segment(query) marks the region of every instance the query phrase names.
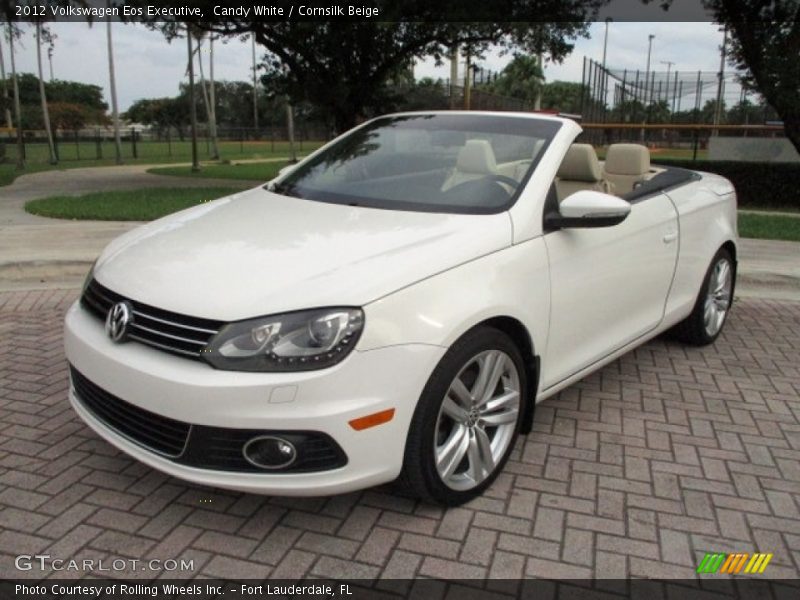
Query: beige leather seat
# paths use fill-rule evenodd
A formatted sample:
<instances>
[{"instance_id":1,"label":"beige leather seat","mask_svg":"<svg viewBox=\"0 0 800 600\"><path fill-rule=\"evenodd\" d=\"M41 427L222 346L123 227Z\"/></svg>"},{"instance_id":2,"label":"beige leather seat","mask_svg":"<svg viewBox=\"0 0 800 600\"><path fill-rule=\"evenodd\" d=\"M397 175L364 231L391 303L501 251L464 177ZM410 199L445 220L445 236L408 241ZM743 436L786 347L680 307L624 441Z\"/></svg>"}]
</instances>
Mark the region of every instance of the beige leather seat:
<instances>
[{"instance_id":1,"label":"beige leather seat","mask_svg":"<svg viewBox=\"0 0 800 600\"><path fill-rule=\"evenodd\" d=\"M609 184L604 180L599 162L594 149L590 144L573 144L569 149L557 173L556 186L556 191L559 203L574 192L582 190L590 190L611 193Z\"/></svg>"},{"instance_id":2,"label":"beige leather seat","mask_svg":"<svg viewBox=\"0 0 800 600\"><path fill-rule=\"evenodd\" d=\"M603 170L604 177L614 185L615 193L620 196L624 195L632 191L635 185L648 179L650 174L650 152L645 146L637 144L613 144L608 149Z\"/></svg>"},{"instance_id":3,"label":"beige leather seat","mask_svg":"<svg viewBox=\"0 0 800 600\"><path fill-rule=\"evenodd\" d=\"M491 144L486 140L472 139L467 141L459 153L456 166L452 174L445 182L442 187L442 191L446 191L459 184L486 176L497 174L497 164Z\"/></svg>"}]
</instances>

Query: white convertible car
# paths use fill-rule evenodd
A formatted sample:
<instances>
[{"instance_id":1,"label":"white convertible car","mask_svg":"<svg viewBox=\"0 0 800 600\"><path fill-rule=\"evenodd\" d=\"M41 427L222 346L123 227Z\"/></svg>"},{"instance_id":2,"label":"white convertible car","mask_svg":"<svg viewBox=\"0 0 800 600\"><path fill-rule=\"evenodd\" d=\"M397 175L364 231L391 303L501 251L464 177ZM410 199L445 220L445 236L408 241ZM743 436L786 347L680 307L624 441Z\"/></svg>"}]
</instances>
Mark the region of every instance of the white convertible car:
<instances>
[{"instance_id":1,"label":"white convertible car","mask_svg":"<svg viewBox=\"0 0 800 600\"><path fill-rule=\"evenodd\" d=\"M651 165L647 147L630 144L611 145L601 163L590 145L572 143L582 130L574 121L531 114L460 112L401 113L374 119L337 138L266 185L189 209L132 230L109 245L91 270L81 297L66 315L65 345L71 373L70 401L79 415L103 438L140 461L182 479L214 486L279 495L328 495L400 479L415 494L438 503L459 504L481 493L501 471L519 433L530 432L534 405L667 329L690 344L710 344L720 334L732 301L736 269L736 199L731 183L719 176Z\"/></svg>"}]
</instances>

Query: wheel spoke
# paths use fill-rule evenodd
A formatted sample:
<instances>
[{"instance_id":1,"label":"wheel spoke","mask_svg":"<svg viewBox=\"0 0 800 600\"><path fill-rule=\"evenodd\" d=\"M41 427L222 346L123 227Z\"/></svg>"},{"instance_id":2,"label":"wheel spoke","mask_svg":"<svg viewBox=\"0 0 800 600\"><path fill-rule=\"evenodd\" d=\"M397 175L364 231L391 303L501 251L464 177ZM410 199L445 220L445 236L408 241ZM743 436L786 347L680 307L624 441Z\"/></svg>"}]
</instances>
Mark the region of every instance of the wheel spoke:
<instances>
[{"instance_id":1,"label":"wheel spoke","mask_svg":"<svg viewBox=\"0 0 800 600\"><path fill-rule=\"evenodd\" d=\"M472 387L470 396L476 401L479 401L482 397L488 383L488 379L491 373L494 364L497 359L497 353L493 352L489 352L478 358L478 375Z\"/></svg>"},{"instance_id":2,"label":"wheel spoke","mask_svg":"<svg viewBox=\"0 0 800 600\"><path fill-rule=\"evenodd\" d=\"M436 449L437 459L437 469L444 480L451 477L455 470L461 462L467 452L470 445L470 438L467 428L461 425L457 425L443 446Z\"/></svg>"},{"instance_id":3,"label":"wheel spoke","mask_svg":"<svg viewBox=\"0 0 800 600\"><path fill-rule=\"evenodd\" d=\"M468 454L469 465L468 474L471 479L477 483L489 476L494 469L495 464L491 448L491 443L488 436L485 431L479 428L475 428L471 430Z\"/></svg>"},{"instance_id":4,"label":"wheel spoke","mask_svg":"<svg viewBox=\"0 0 800 600\"><path fill-rule=\"evenodd\" d=\"M506 359L504 354L496 353L498 354L491 367L491 370L486 380L485 386L480 395L476 395L477 406L482 407L490 400L505 369L506 365Z\"/></svg>"},{"instance_id":5,"label":"wheel spoke","mask_svg":"<svg viewBox=\"0 0 800 600\"><path fill-rule=\"evenodd\" d=\"M466 408L470 407L472 403L472 397L469 390L460 378L461 377L456 377L452 383L448 391L458 403L461 407Z\"/></svg>"},{"instance_id":6,"label":"wheel spoke","mask_svg":"<svg viewBox=\"0 0 800 600\"><path fill-rule=\"evenodd\" d=\"M718 293L724 289L727 286L730 273L730 269L727 262L724 261L719 263L716 276L715 285L714 291Z\"/></svg>"},{"instance_id":7,"label":"wheel spoke","mask_svg":"<svg viewBox=\"0 0 800 600\"><path fill-rule=\"evenodd\" d=\"M468 419L467 411L449 396L444 399L442 406L442 410L452 419L458 423L463 424Z\"/></svg>"},{"instance_id":8,"label":"wheel spoke","mask_svg":"<svg viewBox=\"0 0 800 600\"><path fill-rule=\"evenodd\" d=\"M707 301L705 305L704 318L704 323L710 324L713 318L714 312L714 305L712 301Z\"/></svg>"},{"instance_id":9,"label":"wheel spoke","mask_svg":"<svg viewBox=\"0 0 800 600\"><path fill-rule=\"evenodd\" d=\"M508 390L503 394L490 400L484 407L480 414L480 419L485 423L492 426L508 423L515 422L517 418L519 402L519 392L512 390Z\"/></svg>"}]
</instances>

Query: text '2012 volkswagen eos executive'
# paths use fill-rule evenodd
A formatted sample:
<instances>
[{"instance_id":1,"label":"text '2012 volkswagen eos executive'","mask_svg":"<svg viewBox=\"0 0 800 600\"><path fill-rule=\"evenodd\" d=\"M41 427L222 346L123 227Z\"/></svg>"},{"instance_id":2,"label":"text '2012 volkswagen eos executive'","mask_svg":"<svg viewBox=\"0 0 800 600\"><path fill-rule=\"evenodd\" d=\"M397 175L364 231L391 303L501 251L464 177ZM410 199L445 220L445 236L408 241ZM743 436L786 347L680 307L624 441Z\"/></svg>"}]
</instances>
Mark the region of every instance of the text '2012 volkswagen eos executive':
<instances>
[{"instance_id":1,"label":"text '2012 volkswagen eos executive'","mask_svg":"<svg viewBox=\"0 0 800 600\"><path fill-rule=\"evenodd\" d=\"M574 143L582 128L570 119L513 113L433 112L397 114L374 119L344 134L263 186L179 212L127 233L108 245L89 274L81 298L66 313L65 342L71 377L70 401L79 415L106 440L146 464L180 478L213 486L278 495L328 495L400 479L419 496L445 504L459 504L482 492L504 467L519 433L531 430L534 405L668 328L688 343L709 344L721 333L732 300L736 268L736 199L729 181L714 175L652 165L646 146L611 144L602 164L591 145Z\"/></svg>"}]
</instances>

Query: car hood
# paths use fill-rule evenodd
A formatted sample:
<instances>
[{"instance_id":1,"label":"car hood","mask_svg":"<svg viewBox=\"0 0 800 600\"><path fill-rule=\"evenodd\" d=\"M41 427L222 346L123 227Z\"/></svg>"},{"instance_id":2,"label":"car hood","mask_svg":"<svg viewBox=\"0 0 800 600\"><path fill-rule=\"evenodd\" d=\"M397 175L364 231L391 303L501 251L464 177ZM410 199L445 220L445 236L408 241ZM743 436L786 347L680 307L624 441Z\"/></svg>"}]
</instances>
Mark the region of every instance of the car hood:
<instances>
[{"instance_id":1,"label":"car hood","mask_svg":"<svg viewBox=\"0 0 800 600\"><path fill-rule=\"evenodd\" d=\"M305 308L336 305L359 306L442 271L511 245L512 231L508 214L464 215L387 210L325 203L282 196L257 188L182 211L130 231L108 245L95 266L95 276L101 284L122 295L153 306L188 315L228 321Z\"/></svg>"}]
</instances>

